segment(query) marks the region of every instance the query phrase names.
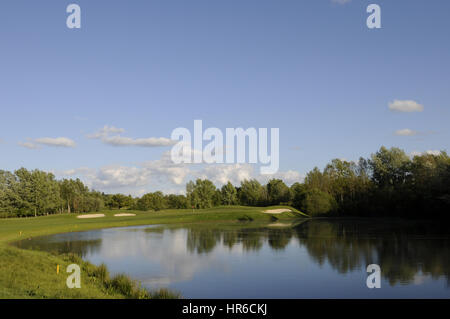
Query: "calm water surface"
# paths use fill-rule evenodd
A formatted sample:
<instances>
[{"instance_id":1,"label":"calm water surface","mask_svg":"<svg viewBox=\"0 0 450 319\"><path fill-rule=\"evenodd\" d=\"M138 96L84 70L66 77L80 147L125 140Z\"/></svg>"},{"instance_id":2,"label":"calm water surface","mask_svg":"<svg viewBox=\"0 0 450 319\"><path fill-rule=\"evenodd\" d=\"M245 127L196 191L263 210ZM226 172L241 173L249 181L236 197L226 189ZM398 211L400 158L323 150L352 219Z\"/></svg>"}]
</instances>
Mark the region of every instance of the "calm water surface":
<instances>
[{"instance_id":1,"label":"calm water surface","mask_svg":"<svg viewBox=\"0 0 450 319\"><path fill-rule=\"evenodd\" d=\"M50 251L78 253L94 264L105 263L113 274L123 272L140 281L148 288L166 287L180 291L185 298L450 298L450 237L447 225L440 224L343 220L311 220L286 227L258 225L250 223L215 225L190 225L177 228L161 226L144 226L108 229L55 235L36 238L18 243L21 247ZM381 266L382 280L380 289L369 289L366 285L366 266L373 263Z\"/></svg>"}]
</instances>

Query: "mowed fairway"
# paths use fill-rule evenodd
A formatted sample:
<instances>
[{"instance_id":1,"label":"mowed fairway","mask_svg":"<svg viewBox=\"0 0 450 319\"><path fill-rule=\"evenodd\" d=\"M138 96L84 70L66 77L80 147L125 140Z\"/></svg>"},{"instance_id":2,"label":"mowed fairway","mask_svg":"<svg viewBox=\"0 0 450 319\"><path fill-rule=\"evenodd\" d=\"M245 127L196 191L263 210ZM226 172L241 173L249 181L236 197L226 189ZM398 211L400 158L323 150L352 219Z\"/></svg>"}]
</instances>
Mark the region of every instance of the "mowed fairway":
<instances>
[{"instance_id":1,"label":"mowed fairway","mask_svg":"<svg viewBox=\"0 0 450 319\"><path fill-rule=\"evenodd\" d=\"M163 298L178 297L169 292L162 291L149 295L137 290L130 291L127 280L122 278L109 280L104 268L95 266L81 260L78 256L62 255L54 255L46 252L25 250L9 245L12 242L38 236L59 233L82 231L95 229L139 225L164 224L203 222L208 223L253 221L270 222L273 216L262 212L265 210L287 208L293 211L275 215L278 220L287 220L308 217L302 213L290 207L285 206L263 207L222 206L210 209L196 210L166 210L157 212L125 211L114 210L101 212L106 217L79 219L76 214L69 214L47 216L32 218L0 219L0 298L147 298ZM83 272L81 289L67 289L65 268L72 263L80 264ZM113 216L119 212L134 214L136 216ZM60 265L60 272L57 274L57 265Z\"/></svg>"}]
</instances>

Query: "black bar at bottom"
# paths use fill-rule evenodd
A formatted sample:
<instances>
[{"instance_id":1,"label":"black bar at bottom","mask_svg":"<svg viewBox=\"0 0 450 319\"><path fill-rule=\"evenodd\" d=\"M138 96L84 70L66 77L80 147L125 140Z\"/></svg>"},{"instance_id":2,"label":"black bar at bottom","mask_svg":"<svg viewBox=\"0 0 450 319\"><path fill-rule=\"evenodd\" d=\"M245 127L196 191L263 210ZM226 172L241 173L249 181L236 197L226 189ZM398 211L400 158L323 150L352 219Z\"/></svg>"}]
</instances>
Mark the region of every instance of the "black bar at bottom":
<instances>
[{"instance_id":1,"label":"black bar at bottom","mask_svg":"<svg viewBox=\"0 0 450 319\"><path fill-rule=\"evenodd\" d=\"M426 300L422 299L404 300L375 300L357 299L343 300L329 299L325 300L267 299L184 299L180 300L0 300L0 306L3 311L11 310L15 317L27 312L47 314L52 313L70 313L76 315L98 315L102 318L108 314L130 313L130 317L135 317L138 312L140 317L163 318L287 318L311 318L328 313L334 316L338 315L351 316L358 318L376 317L383 319L395 309L398 313L403 314L402 318L425 311L432 311L429 313L446 313L450 305L450 300Z\"/></svg>"}]
</instances>

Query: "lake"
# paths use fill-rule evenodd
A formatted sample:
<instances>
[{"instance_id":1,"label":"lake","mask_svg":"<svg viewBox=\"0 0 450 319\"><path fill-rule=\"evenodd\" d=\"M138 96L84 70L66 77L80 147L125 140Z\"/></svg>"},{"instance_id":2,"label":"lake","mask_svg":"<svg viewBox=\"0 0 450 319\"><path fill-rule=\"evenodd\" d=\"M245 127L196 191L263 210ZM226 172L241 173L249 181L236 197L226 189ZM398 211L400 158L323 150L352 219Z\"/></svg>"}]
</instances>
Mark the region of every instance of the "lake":
<instances>
[{"instance_id":1,"label":"lake","mask_svg":"<svg viewBox=\"0 0 450 319\"><path fill-rule=\"evenodd\" d=\"M35 238L17 243L20 247L37 249L62 253L72 252L95 264L105 263L112 274L123 272L140 281L149 289L167 287L181 292L184 298L450 298L450 237L448 224L443 223L359 220L343 220L319 219L302 221L289 225L272 224L266 225L249 222L216 224L205 223L180 226L137 226L61 234ZM381 268L381 288L369 289L366 284L367 276L366 267L370 264L378 264Z\"/></svg>"}]
</instances>

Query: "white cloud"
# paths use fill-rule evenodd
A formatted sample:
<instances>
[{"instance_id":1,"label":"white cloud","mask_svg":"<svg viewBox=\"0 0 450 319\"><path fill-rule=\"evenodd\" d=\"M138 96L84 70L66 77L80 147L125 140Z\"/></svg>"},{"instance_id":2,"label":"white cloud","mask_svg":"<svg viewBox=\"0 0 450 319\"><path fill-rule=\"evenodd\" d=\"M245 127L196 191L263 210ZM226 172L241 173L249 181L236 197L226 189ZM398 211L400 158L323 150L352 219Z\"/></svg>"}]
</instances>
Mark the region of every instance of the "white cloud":
<instances>
[{"instance_id":1,"label":"white cloud","mask_svg":"<svg viewBox=\"0 0 450 319\"><path fill-rule=\"evenodd\" d=\"M34 139L35 143L43 145L58 147L75 147L76 143L72 140L68 138L64 137L52 138L45 137L43 138Z\"/></svg>"},{"instance_id":2,"label":"white cloud","mask_svg":"<svg viewBox=\"0 0 450 319\"><path fill-rule=\"evenodd\" d=\"M291 170L277 173L272 175L261 175L257 166L250 164L179 164L173 163L170 156L170 152L164 152L161 158L157 160L148 161L135 166L113 165L106 166L96 169L92 169L84 167L78 169L74 169L58 173L56 175L67 177L80 177L88 186L97 190L108 192L120 192L137 196L141 196L145 192L160 190L166 193L185 193L185 185L189 180L202 179L210 179L218 188L229 181L233 184L237 186L244 180L254 178L264 184L270 179L275 178L279 178L285 181L289 185L295 182L302 182L303 176L299 172Z\"/></svg>"},{"instance_id":3,"label":"white cloud","mask_svg":"<svg viewBox=\"0 0 450 319\"><path fill-rule=\"evenodd\" d=\"M42 148L38 145L32 142L19 142L18 144L23 147L30 149L39 149Z\"/></svg>"},{"instance_id":4,"label":"white cloud","mask_svg":"<svg viewBox=\"0 0 450 319\"><path fill-rule=\"evenodd\" d=\"M115 165L108 165L97 169L84 167L80 168L67 170L60 173L56 172L57 175L67 177L79 177L84 181L92 188L99 190L104 190L109 191L126 187L127 188L133 188L147 185L150 181L148 172L139 167L134 167Z\"/></svg>"},{"instance_id":5,"label":"white cloud","mask_svg":"<svg viewBox=\"0 0 450 319\"><path fill-rule=\"evenodd\" d=\"M61 176L72 177L79 177L84 181L92 188L108 192L121 192L141 195L144 192L159 190L166 191L169 187L180 190L184 188L185 177L190 173L189 167L184 164L174 164L170 159L170 155L165 152L164 156L158 160L148 161L135 166L113 165L108 165L97 169L93 169L84 167L65 171L56 174Z\"/></svg>"},{"instance_id":6,"label":"white cloud","mask_svg":"<svg viewBox=\"0 0 450 319\"><path fill-rule=\"evenodd\" d=\"M128 186L142 186L148 183L149 179L149 172L137 167L115 166L107 166L101 168L96 172L94 180L94 186L97 188L114 188Z\"/></svg>"},{"instance_id":7,"label":"white cloud","mask_svg":"<svg viewBox=\"0 0 450 319\"><path fill-rule=\"evenodd\" d=\"M402 136L414 136L418 134L419 132L409 129L405 128L407 129L403 129L395 131L395 135Z\"/></svg>"},{"instance_id":8,"label":"white cloud","mask_svg":"<svg viewBox=\"0 0 450 319\"><path fill-rule=\"evenodd\" d=\"M140 138L134 139L126 137L116 136L111 137L106 137L102 139L103 143L115 146L134 146L151 147L166 146L175 145L176 141L166 138L162 137L158 138Z\"/></svg>"},{"instance_id":9,"label":"white cloud","mask_svg":"<svg viewBox=\"0 0 450 319\"><path fill-rule=\"evenodd\" d=\"M190 171L189 165L185 164L177 164L173 163L170 157L170 152L164 152L160 160L149 161L142 163L141 166L152 175L153 179L159 182L159 183L163 183L167 181L173 185L171 186L178 186L183 184Z\"/></svg>"},{"instance_id":10,"label":"white cloud","mask_svg":"<svg viewBox=\"0 0 450 319\"><path fill-rule=\"evenodd\" d=\"M412 100L394 100L393 102L389 103L389 108L391 111L402 112L421 112L424 110L424 106Z\"/></svg>"},{"instance_id":11,"label":"white cloud","mask_svg":"<svg viewBox=\"0 0 450 319\"><path fill-rule=\"evenodd\" d=\"M177 141L162 137L157 138L153 137L145 138L132 138L120 136L120 134L124 133L125 129L107 125L98 131L92 134L87 135L88 138L93 139L99 139L105 144L116 146L129 146L152 147L167 146L174 145Z\"/></svg>"},{"instance_id":12,"label":"white cloud","mask_svg":"<svg viewBox=\"0 0 450 319\"><path fill-rule=\"evenodd\" d=\"M153 288L162 287L172 283L188 281L196 275L211 269L215 269L221 272L226 272L228 267L226 258L231 254L243 254L238 249L243 245L237 244L230 249L227 247L216 247L215 250L223 250L216 254L192 254L186 244L186 237L188 234L185 229L172 230L170 240L147 240L147 238L140 236L134 236L138 233L132 230L128 232L122 232L118 235L122 237L115 241L106 241L102 247L102 252L106 259L117 259L126 260L132 263L143 260L147 260L152 264L158 265L165 272L160 276L154 277L151 270L143 273L143 278L149 278L142 281L143 285L149 285Z\"/></svg>"},{"instance_id":13,"label":"white cloud","mask_svg":"<svg viewBox=\"0 0 450 319\"><path fill-rule=\"evenodd\" d=\"M29 149L38 149L44 146L57 147L61 147L72 148L76 146L76 143L71 139L64 137L52 138L46 137L42 137L44 138L30 139L26 142L19 142L19 145Z\"/></svg>"},{"instance_id":14,"label":"white cloud","mask_svg":"<svg viewBox=\"0 0 450 319\"><path fill-rule=\"evenodd\" d=\"M283 180L286 184L290 186L296 182L303 182L304 178L304 174L303 176L299 171L290 170L286 171L280 171L272 175L267 175L267 180L272 179L274 178Z\"/></svg>"},{"instance_id":15,"label":"white cloud","mask_svg":"<svg viewBox=\"0 0 450 319\"><path fill-rule=\"evenodd\" d=\"M254 177L254 166L250 164L212 164L208 165L192 174L197 178L205 179L206 178L212 181L215 185L219 186L225 184L229 181L234 185L239 185L243 180L250 179Z\"/></svg>"},{"instance_id":16,"label":"white cloud","mask_svg":"<svg viewBox=\"0 0 450 319\"><path fill-rule=\"evenodd\" d=\"M111 134L120 134L125 132L126 131L122 128L119 128L112 126L105 125L103 128L92 134L89 134L87 137L91 139L97 139L105 137Z\"/></svg>"}]
</instances>

